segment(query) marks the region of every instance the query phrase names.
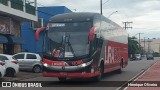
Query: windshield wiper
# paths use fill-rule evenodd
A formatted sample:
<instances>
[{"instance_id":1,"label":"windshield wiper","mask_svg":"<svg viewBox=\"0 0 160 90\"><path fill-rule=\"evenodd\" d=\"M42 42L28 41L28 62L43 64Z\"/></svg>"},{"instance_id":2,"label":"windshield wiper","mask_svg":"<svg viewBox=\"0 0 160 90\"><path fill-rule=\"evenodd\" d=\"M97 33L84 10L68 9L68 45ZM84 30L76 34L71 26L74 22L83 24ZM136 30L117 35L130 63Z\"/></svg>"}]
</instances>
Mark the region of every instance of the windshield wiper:
<instances>
[{"instance_id":1,"label":"windshield wiper","mask_svg":"<svg viewBox=\"0 0 160 90\"><path fill-rule=\"evenodd\" d=\"M72 53L75 58L76 56L73 49L71 44L70 41L70 35L66 37L68 46L69 46Z\"/></svg>"}]
</instances>

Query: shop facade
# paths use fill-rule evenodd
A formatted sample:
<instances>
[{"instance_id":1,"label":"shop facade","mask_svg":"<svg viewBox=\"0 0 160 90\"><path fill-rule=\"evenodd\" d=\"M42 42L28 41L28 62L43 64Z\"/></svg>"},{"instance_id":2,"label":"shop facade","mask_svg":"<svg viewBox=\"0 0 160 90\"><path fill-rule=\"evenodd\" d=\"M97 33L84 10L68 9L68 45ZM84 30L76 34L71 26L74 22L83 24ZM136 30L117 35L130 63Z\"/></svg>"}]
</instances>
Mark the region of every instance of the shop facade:
<instances>
[{"instance_id":1,"label":"shop facade","mask_svg":"<svg viewBox=\"0 0 160 90\"><path fill-rule=\"evenodd\" d=\"M30 5L29 3L24 0L0 0L0 54L8 54L12 55L16 53L21 52L21 45L25 43L23 39L20 34L21 32L20 30L22 22L25 21L36 21L38 20L37 17L36 9L37 1L35 0L34 5Z\"/></svg>"}]
</instances>

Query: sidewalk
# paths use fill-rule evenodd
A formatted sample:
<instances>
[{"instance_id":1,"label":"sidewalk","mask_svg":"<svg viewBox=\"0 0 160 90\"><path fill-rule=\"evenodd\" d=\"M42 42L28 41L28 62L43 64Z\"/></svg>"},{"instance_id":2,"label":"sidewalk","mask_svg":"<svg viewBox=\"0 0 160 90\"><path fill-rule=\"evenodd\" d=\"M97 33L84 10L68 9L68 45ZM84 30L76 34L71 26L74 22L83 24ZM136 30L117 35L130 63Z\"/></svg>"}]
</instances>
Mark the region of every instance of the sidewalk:
<instances>
[{"instance_id":1,"label":"sidewalk","mask_svg":"<svg viewBox=\"0 0 160 90\"><path fill-rule=\"evenodd\" d=\"M159 81L159 83L157 83L159 86L160 82L160 61L159 59L156 63L143 74L142 73L142 77L141 75L136 81ZM125 90L160 90L160 87L129 87Z\"/></svg>"}]
</instances>

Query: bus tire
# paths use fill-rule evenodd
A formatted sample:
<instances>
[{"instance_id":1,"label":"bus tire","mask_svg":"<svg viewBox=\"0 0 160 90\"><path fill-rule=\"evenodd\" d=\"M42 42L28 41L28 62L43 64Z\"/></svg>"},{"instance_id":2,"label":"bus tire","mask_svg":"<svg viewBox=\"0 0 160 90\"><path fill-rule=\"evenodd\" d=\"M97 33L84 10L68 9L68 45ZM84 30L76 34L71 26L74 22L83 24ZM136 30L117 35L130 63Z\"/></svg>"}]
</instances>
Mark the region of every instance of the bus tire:
<instances>
[{"instance_id":1,"label":"bus tire","mask_svg":"<svg viewBox=\"0 0 160 90\"><path fill-rule=\"evenodd\" d=\"M68 79L64 78L58 78L59 81L66 81Z\"/></svg>"},{"instance_id":2,"label":"bus tire","mask_svg":"<svg viewBox=\"0 0 160 90\"><path fill-rule=\"evenodd\" d=\"M103 62L102 62L99 67L99 73L100 71L99 75L93 78L94 81L101 81L104 71L104 66Z\"/></svg>"},{"instance_id":3,"label":"bus tire","mask_svg":"<svg viewBox=\"0 0 160 90\"><path fill-rule=\"evenodd\" d=\"M116 73L120 74L121 72L122 74L123 66L123 60L121 60L120 65L120 69L116 70Z\"/></svg>"}]
</instances>

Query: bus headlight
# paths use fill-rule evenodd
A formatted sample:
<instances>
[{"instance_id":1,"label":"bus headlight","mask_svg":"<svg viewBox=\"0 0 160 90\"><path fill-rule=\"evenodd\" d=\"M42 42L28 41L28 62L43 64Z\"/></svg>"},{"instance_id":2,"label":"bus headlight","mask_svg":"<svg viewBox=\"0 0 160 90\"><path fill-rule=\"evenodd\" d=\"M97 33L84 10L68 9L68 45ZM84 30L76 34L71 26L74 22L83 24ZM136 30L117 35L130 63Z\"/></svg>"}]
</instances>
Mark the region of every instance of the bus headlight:
<instances>
[{"instance_id":1,"label":"bus headlight","mask_svg":"<svg viewBox=\"0 0 160 90\"><path fill-rule=\"evenodd\" d=\"M48 67L48 64L46 63L42 64L46 67Z\"/></svg>"},{"instance_id":2,"label":"bus headlight","mask_svg":"<svg viewBox=\"0 0 160 90\"><path fill-rule=\"evenodd\" d=\"M86 63L84 63L80 65L77 66L81 67L85 67L91 64L93 60L90 61Z\"/></svg>"},{"instance_id":3,"label":"bus headlight","mask_svg":"<svg viewBox=\"0 0 160 90\"><path fill-rule=\"evenodd\" d=\"M88 64L85 63L81 64L81 67L86 67L87 65Z\"/></svg>"}]
</instances>

